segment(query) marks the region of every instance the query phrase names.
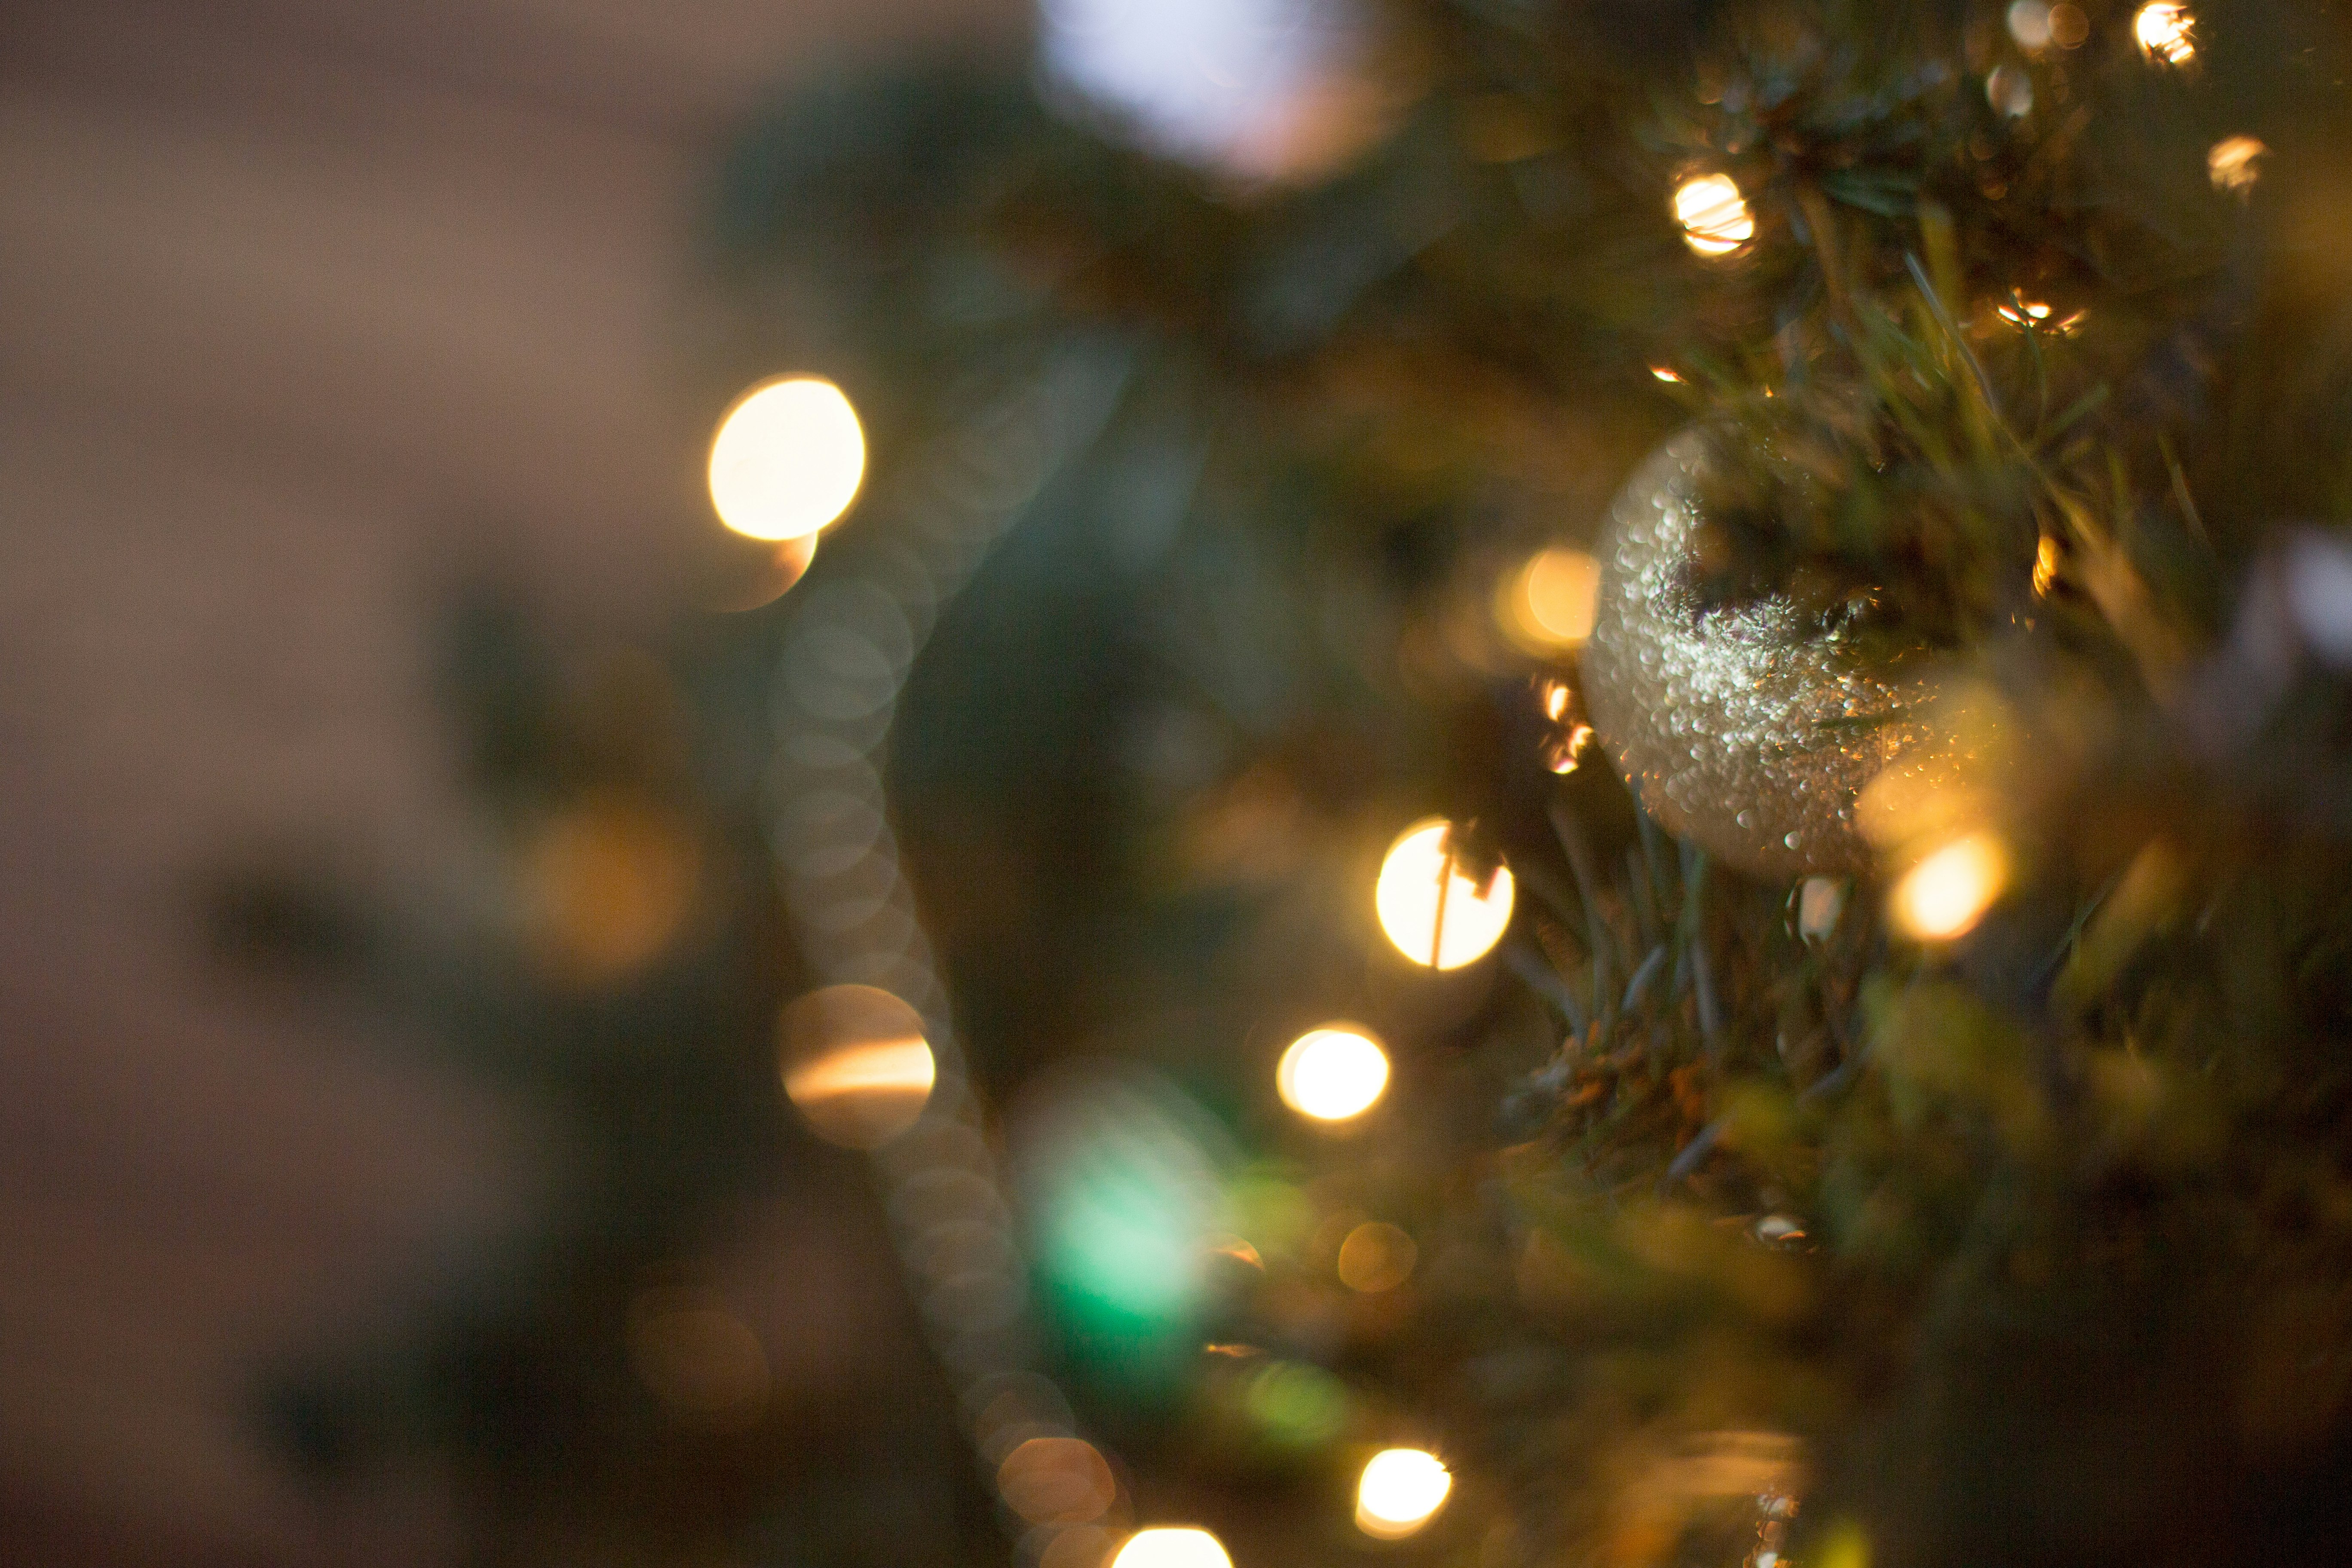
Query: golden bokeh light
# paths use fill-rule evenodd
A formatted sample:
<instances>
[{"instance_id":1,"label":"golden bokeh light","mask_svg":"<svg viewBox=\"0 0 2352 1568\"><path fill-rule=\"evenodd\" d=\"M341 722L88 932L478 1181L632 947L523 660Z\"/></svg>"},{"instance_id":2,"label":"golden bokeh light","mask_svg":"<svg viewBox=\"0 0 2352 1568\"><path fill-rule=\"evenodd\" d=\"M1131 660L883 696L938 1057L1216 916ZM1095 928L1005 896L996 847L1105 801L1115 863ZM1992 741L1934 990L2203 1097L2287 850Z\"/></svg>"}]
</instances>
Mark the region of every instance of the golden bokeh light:
<instances>
[{"instance_id":1,"label":"golden bokeh light","mask_svg":"<svg viewBox=\"0 0 2352 1568\"><path fill-rule=\"evenodd\" d=\"M644 967L670 945L688 921L700 881L700 848L688 825L657 805L618 793L593 795L546 822L529 845L524 870L533 937L545 960L571 980L592 983L614 980Z\"/></svg>"},{"instance_id":2,"label":"golden bokeh light","mask_svg":"<svg viewBox=\"0 0 2352 1568\"><path fill-rule=\"evenodd\" d=\"M1553 547L1537 553L1504 582L1496 598L1497 619L1506 635L1523 647L1538 653L1580 647L1590 638L1595 621L1601 565L1589 552L1567 547Z\"/></svg>"},{"instance_id":3,"label":"golden bokeh light","mask_svg":"<svg viewBox=\"0 0 2352 1568\"><path fill-rule=\"evenodd\" d=\"M1386 854L1376 886L1375 903L1380 924L1391 942L1410 960L1440 970L1458 969L1486 955L1499 941L1509 923L1516 893L1509 868L1498 864L1484 885L1473 879L1453 847L1454 826L1443 818L1429 818L1405 830Z\"/></svg>"},{"instance_id":4,"label":"golden bokeh light","mask_svg":"<svg viewBox=\"0 0 2352 1568\"><path fill-rule=\"evenodd\" d=\"M1702 257L1718 258L1738 251L1754 235L1755 224L1748 205L1736 182L1726 174L1713 174L1688 178L1675 191L1672 206L1690 248Z\"/></svg>"},{"instance_id":5,"label":"golden bokeh light","mask_svg":"<svg viewBox=\"0 0 2352 1568\"><path fill-rule=\"evenodd\" d=\"M1276 1089L1284 1103L1302 1115L1319 1121L1342 1121L1360 1116L1378 1101L1389 1082L1390 1066L1385 1051L1369 1033L1353 1025L1337 1024L1307 1032L1287 1047L1276 1068Z\"/></svg>"},{"instance_id":6,"label":"golden bokeh light","mask_svg":"<svg viewBox=\"0 0 2352 1568\"><path fill-rule=\"evenodd\" d=\"M775 602L800 582L814 561L820 535L811 533L781 542L754 542L760 546L754 557L730 569L706 595L706 607L721 614L738 614L758 609Z\"/></svg>"},{"instance_id":7,"label":"golden bokeh light","mask_svg":"<svg viewBox=\"0 0 2352 1568\"><path fill-rule=\"evenodd\" d=\"M1397 1226L1373 1220L1353 1227L1345 1237L1337 1253L1336 1270L1343 1285L1359 1293L1376 1294L1393 1289L1406 1281L1417 1262L1417 1247L1411 1236Z\"/></svg>"},{"instance_id":8,"label":"golden bokeh light","mask_svg":"<svg viewBox=\"0 0 2352 1568\"><path fill-rule=\"evenodd\" d=\"M1036 1568L1102 1568L1108 1561L1115 1538L1111 1531L1099 1526L1083 1525L1056 1531L1038 1559Z\"/></svg>"},{"instance_id":9,"label":"golden bokeh light","mask_svg":"<svg viewBox=\"0 0 2352 1568\"><path fill-rule=\"evenodd\" d=\"M2090 26L2087 13L2069 0L2062 0L2049 8L2047 23L2051 38L2063 47L2069 49L2079 47L2089 37Z\"/></svg>"},{"instance_id":10,"label":"golden bokeh light","mask_svg":"<svg viewBox=\"0 0 2352 1568\"><path fill-rule=\"evenodd\" d=\"M1156 1527L1140 1531L1129 1538L1113 1561L1111 1568L1232 1568L1231 1559L1217 1538L1207 1531L1194 1527Z\"/></svg>"},{"instance_id":11,"label":"golden bokeh light","mask_svg":"<svg viewBox=\"0 0 2352 1568\"><path fill-rule=\"evenodd\" d=\"M2053 535L2044 534L2038 539L2035 561L2032 574L2032 585L2036 596L2046 596L2056 580L2061 562L2060 543Z\"/></svg>"},{"instance_id":12,"label":"golden bokeh light","mask_svg":"<svg viewBox=\"0 0 2352 1568\"><path fill-rule=\"evenodd\" d=\"M921 1115L936 1079L936 1063L915 1009L890 993L868 986L841 984L807 994L785 1007L780 1025L784 1089L792 1103L820 1138L845 1147L872 1151L908 1130Z\"/></svg>"},{"instance_id":13,"label":"golden bokeh light","mask_svg":"<svg viewBox=\"0 0 2352 1568\"><path fill-rule=\"evenodd\" d=\"M719 1296L685 1289L656 1289L640 1292L628 1308L627 1345L631 1363L644 1385L675 1418L690 1425L736 1428L754 1422L763 1411L770 1393L770 1373L764 1350L756 1333Z\"/></svg>"},{"instance_id":14,"label":"golden bokeh light","mask_svg":"<svg viewBox=\"0 0 2352 1568\"><path fill-rule=\"evenodd\" d=\"M1037 1436L1020 1443L1002 1462L997 1479L999 1490L1008 1507L1031 1523L1085 1524L1103 1517L1116 1500L1118 1487L1107 1459L1093 1445L1076 1437Z\"/></svg>"},{"instance_id":15,"label":"golden bokeh light","mask_svg":"<svg viewBox=\"0 0 2352 1568\"><path fill-rule=\"evenodd\" d=\"M2187 65L2196 57L2195 19L2189 8L2174 0L2150 0L2135 13L2132 23L2134 35L2144 56L2151 61L2178 67Z\"/></svg>"},{"instance_id":16,"label":"golden bokeh light","mask_svg":"<svg viewBox=\"0 0 2352 1568\"><path fill-rule=\"evenodd\" d=\"M1890 912L1898 929L1922 941L1951 941L1973 929L2006 887L2010 862L2002 841L1989 832L1969 834L1926 855L1903 874L1892 893Z\"/></svg>"},{"instance_id":17,"label":"golden bokeh light","mask_svg":"<svg viewBox=\"0 0 2352 1568\"><path fill-rule=\"evenodd\" d=\"M1360 1529L1379 1540L1399 1540L1422 1529L1444 1505L1451 1489L1452 1477L1441 1460L1423 1450L1393 1447L1377 1454L1366 1464L1359 1483L1356 1519Z\"/></svg>"},{"instance_id":18,"label":"golden bokeh light","mask_svg":"<svg viewBox=\"0 0 2352 1568\"><path fill-rule=\"evenodd\" d=\"M2257 137L2242 134L2231 136L2216 142L2209 151L2207 160L2209 175L2215 189L2232 194L2242 194L2251 190L2260 178L2259 163L2271 150Z\"/></svg>"},{"instance_id":19,"label":"golden bokeh light","mask_svg":"<svg viewBox=\"0 0 2352 1568\"><path fill-rule=\"evenodd\" d=\"M1556 774L1564 775L1574 773L1580 764L1582 752L1595 739L1595 733L1589 722L1576 721L1546 742L1542 752L1542 758L1547 770Z\"/></svg>"},{"instance_id":20,"label":"golden bokeh light","mask_svg":"<svg viewBox=\"0 0 2352 1568\"><path fill-rule=\"evenodd\" d=\"M862 481L866 461L865 437L854 407L837 386L821 378L801 376L771 380L744 394L723 417L713 440L709 463L709 485L715 510L728 527L751 538L780 542L813 533L837 520L849 507Z\"/></svg>"},{"instance_id":21,"label":"golden bokeh light","mask_svg":"<svg viewBox=\"0 0 2352 1568\"><path fill-rule=\"evenodd\" d=\"M2012 38L2023 48L2036 51L2046 48L2053 40L2051 6L2042 0L2016 0L2006 11L2006 23Z\"/></svg>"}]
</instances>

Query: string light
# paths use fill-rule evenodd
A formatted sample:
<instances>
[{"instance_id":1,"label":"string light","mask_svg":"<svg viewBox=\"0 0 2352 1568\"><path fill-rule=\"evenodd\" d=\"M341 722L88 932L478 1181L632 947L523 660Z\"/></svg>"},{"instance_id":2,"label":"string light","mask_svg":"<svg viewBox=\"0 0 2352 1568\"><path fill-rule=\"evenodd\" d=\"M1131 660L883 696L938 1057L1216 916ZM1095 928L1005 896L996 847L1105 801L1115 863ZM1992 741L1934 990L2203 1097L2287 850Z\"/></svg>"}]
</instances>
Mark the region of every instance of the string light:
<instances>
[{"instance_id":1,"label":"string light","mask_svg":"<svg viewBox=\"0 0 2352 1568\"><path fill-rule=\"evenodd\" d=\"M1673 206L1689 248L1704 258L1719 258L1736 252L1754 236L1755 226L1749 208L1737 184L1728 175L1715 174L1690 177L1674 194Z\"/></svg>"},{"instance_id":2,"label":"string light","mask_svg":"<svg viewBox=\"0 0 2352 1568\"><path fill-rule=\"evenodd\" d=\"M742 395L724 416L713 439L709 464L709 484L714 508L727 527L753 539L782 541L814 533L835 521L848 509L863 479L866 447L859 420L846 395L831 382L816 377L785 377L760 384Z\"/></svg>"},{"instance_id":3,"label":"string light","mask_svg":"<svg viewBox=\"0 0 2352 1568\"><path fill-rule=\"evenodd\" d=\"M1156 1527L1139 1531L1129 1539L1113 1561L1111 1568L1232 1568L1231 1560L1218 1539L1207 1531L1194 1527Z\"/></svg>"},{"instance_id":4,"label":"string light","mask_svg":"<svg viewBox=\"0 0 2352 1568\"><path fill-rule=\"evenodd\" d=\"M1359 1116L1377 1102L1385 1089L1391 1070L1385 1052L1368 1033L1352 1025L1333 1025L1309 1031L1290 1044L1276 1069L1277 1092L1286 1104L1302 1115L1320 1121L1340 1121Z\"/></svg>"},{"instance_id":5,"label":"string light","mask_svg":"<svg viewBox=\"0 0 2352 1568\"><path fill-rule=\"evenodd\" d=\"M2036 555L2032 575L2032 588L2037 596L2046 596L2055 582L2060 563L2060 547L2057 540L2053 535L2043 534L2038 539Z\"/></svg>"},{"instance_id":6,"label":"string light","mask_svg":"<svg viewBox=\"0 0 2352 1568\"><path fill-rule=\"evenodd\" d=\"M2187 6L2175 0L2149 0L2133 16L2133 32L2144 56L2151 61L2179 67L2189 64L2197 52L2194 36L2195 20Z\"/></svg>"},{"instance_id":7,"label":"string light","mask_svg":"<svg viewBox=\"0 0 2352 1568\"><path fill-rule=\"evenodd\" d=\"M2055 315L2054 308L2045 302L2029 300L2014 296L2010 301L1997 304L1996 309L2000 318L2023 330L2042 331L2063 336L2072 335L2087 318L2087 310L2077 310L2061 317Z\"/></svg>"},{"instance_id":8,"label":"string light","mask_svg":"<svg viewBox=\"0 0 2352 1568\"><path fill-rule=\"evenodd\" d=\"M876 1149L909 1129L919 1118L934 1086L938 1068L917 1012L896 995L871 986L840 984L803 995L785 1009L779 1026L784 1050L783 1081L788 1099L817 1134L830 1142L863 1150Z\"/></svg>"},{"instance_id":9,"label":"string light","mask_svg":"<svg viewBox=\"0 0 2352 1568\"><path fill-rule=\"evenodd\" d=\"M1661 365L1651 367L1650 374L1659 382L1670 384L1683 384L1685 379L1672 368Z\"/></svg>"},{"instance_id":10,"label":"string light","mask_svg":"<svg viewBox=\"0 0 2352 1568\"><path fill-rule=\"evenodd\" d=\"M2004 846L1993 835L1982 832L1968 835L1927 855L1910 868L1898 882L1892 896L1891 912L1896 925L1909 935L1924 941L1950 941L1973 929L2007 885L2009 864Z\"/></svg>"},{"instance_id":11,"label":"string light","mask_svg":"<svg viewBox=\"0 0 2352 1568\"><path fill-rule=\"evenodd\" d=\"M2215 189L2232 194L2242 194L2251 190L2260 177L2258 163L2270 151L2265 143L2252 135L2234 135L2219 142L2209 150L2207 160L2209 175Z\"/></svg>"},{"instance_id":12,"label":"string light","mask_svg":"<svg viewBox=\"0 0 2352 1568\"><path fill-rule=\"evenodd\" d=\"M1404 831L1387 852L1376 886L1375 907L1382 930L1406 958L1442 971L1462 967L1484 956L1498 942L1511 918L1516 888L1508 868L1498 864L1483 886L1468 875L1454 847L1454 826L1442 818L1428 818Z\"/></svg>"},{"instance_id":13,"label":"string light","mask_svg":"<svg viewBox=\"0 0 2352 1568\"><path fill-rule=\"evenodd\" d=\"M1360 1479L1356 1514L1358 1526L1367 1534L1381 1540L1402 1539L1421 1530L1443 1506L1451 1489L1452 1477L1443 1463L1428 1452L1408 1448L1391 1448L1376 1455L1367 1463Z\"/></svg>"}]
</instances>

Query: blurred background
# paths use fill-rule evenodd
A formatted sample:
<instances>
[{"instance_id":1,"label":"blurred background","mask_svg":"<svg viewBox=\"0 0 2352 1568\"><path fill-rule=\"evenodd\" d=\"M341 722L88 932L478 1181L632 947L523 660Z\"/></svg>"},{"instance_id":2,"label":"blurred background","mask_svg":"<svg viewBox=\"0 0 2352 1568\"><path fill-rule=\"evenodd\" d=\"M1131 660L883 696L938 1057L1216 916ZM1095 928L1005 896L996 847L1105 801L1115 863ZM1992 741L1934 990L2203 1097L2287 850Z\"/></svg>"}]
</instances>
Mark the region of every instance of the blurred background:
<instances>
[{"instance_id":1,"label":"blurred background","mask_svg":"<svg viewBox=\"0 0 2352 1568\"><path fill-rule=\"evenodd\" d=\"M2272 1541L2340 1538L2352 1394L2340 856L2347 554L2281 522L2343 513L2351 387L2341 18L2253 2L2209 26L2179 4L1660 0L533 0L94 2L0 14L0 1560L37 1563L791 1568L1679 1565L2286 1561ZM2184 1186L2169 1252L2095 1248L2223 1137L2201 1091L2141 1070L2131 1007L2188 906L2158 823L2203 812L2209 763L2274 818L2291 797L2326 856L2268 849L2304 922L2227 917L2170 1029L2185 1085L2251 1050L2235 1229ZM1937 710L1999 780L1905 788L1924 658L2061 700ZM2050 1073L2024 1021L2074 983L2095 994L2072 1079ZM2182 750L2183 727L2277 705L2321 740ZM1753 438L1727 489L1691 431L1731 410ZM2027 714L2065 737L2029 788L2002 774ZM2224 582L2259 588L2180 708L2175 663L2225 638ZM2033 1194L2007 1230L1969 1220L1985 1194ZM1910 803L1855 837L1864 780ZM2310 1169L2310 1227L2263 1173ZM1836 512L1772 486L1825 474ZM1662 668L1723 710L1640 685Z\"/></svg>"},{"instance_id":2,"label":"blurred background","mask_svg":"<svg viewBox=\"0 0 2352 1568\"><path fill-rule=\"evenodd\" d=\"M453 1539L446 1489L390 1479L328 1505L273 1444L255 1391L287 1357L365 1331L443 1260L510 1223L530 1184L531 1136L467 1077L372 1040L356 1010L225 979L191 914L199 880L240 847L310 846L373 885L442 890L478 877L481 831L430 688L432 610L458 574L492 571L530 585L533 616L583 641L637 636L676 608L712 531L699 472L714 410L685 364L704 333L696 241L721 150L778 85L919 44L1013 34L1026 22L1017 0L700 0L656 7L590 0L376 5L353 3L30 4L0 15L0 1537L8 1561L58 1564L431 1563ZM803 1342L849 1378L908 1350L894 1272L855 1185L835 1205L799 1205L745 1297L816 1325Z\"/></svg>"}]
</instances>

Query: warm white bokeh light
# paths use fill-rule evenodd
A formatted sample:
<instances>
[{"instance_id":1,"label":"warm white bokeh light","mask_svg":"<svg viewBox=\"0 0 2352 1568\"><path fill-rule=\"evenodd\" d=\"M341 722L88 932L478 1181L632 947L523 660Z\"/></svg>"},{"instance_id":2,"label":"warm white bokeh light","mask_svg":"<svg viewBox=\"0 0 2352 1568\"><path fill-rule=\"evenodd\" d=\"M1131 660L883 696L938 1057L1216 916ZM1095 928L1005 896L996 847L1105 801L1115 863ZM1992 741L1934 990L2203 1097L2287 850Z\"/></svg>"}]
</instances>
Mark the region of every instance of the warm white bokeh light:
<instances>
[{"instance_id":1,"label":"warm white bokeh light","mask_svg":"<svg viewBox=\"0 0 2352 1568\"><path fill-rule=\"evenodd\" d=\"M1419 1449L1391 1448L1379 1454L1367 1463L1360 1480L1356 1522L1364 1532L1381 1540L1396 1540L1417 1531L1441 1509L1450 1492L1452 1479L1444 1465L1433 1456Z\"/></svg>"},{"instance_id":2,"label":"warm white bokeh light","mask_svg":"<svg viewBox=\"0 0 2352 1568\"><path fill-rule=\"evenodd\" d=\"M1544 652L1581 647L1590 637L1595 622L1601 564L1591 553L1569 547L1553 547L1537 553L1505 582L1496 601L1497 617L1507 636L1534 651Z\"/></svg>"},{"instance_id":3,"label":"warm white bokeh light","mask_svg":"<svg viewBox=\"0 0 2352 1568\"><path fill-rule=\"evenodd\" d=\"M780 542L813 533L840 518L856 496L865 472L866 447L862 427L847 397L831 382L814 377L788 377L763 383L742 396L724 416L713 439L709 464L709 484L715 510L726 526L751 538Z\"/></svg>"},{"instance_id":4,"label":"warm white bokeh light","mask_svg":"<svg viewBox=\"0 0 2352 1568\"><path fill-rule=\"evenodd\" d=\"M1966 836L1926 856L1902 876L1892 894L1891 912L1896 925L1906 933L1920 940L1939 941L1954 939L1972 930L2006 887L2009 868L2008 855L1999 837L1981 832Z\"/></svg>"},{"instance_id":5,"label":"warm white bokeh light","mask_svg":"<svg viewBox=\"0 0 2352 1568\"><path fill-rule=\"evenodd\" d=\"M2173 0L2151 0L2134 14L2133 32L2144 55L2151 60L2179 67L2187 64L2195 57L2194 18L2187 6Z\"/></svg>"},{"instance_id":6,"label":"warm white bokeh light","mask_svg":"<svg viewBox=\"0 0 2352 1568\"><path fill-rule=\"evenodd\" d=\"M1441 970L1454 970L1478 960L1494 948L1508 925L1514 902L1514 881L1508 868L1499 865L1484 889L1470 878L1450 847L1453 826L1441 818L1429 818L1412 826L1394 842L1384 859L1376 888L1376 910L1381 928L1399 950L1414 962Z\"/></svg>"},{"instance_id":7,"label":"warm white bokeh light","mask_svg":"<svg viewBox=\"0 0 2352 1568\"><path fill-rule=\"evenodd\" d=\"M1673 207L1689 247L1701 257L1714 258L1732 254L1747 243L1756 232L1752 215L1737 184L1727 175L1716 174L1696 176L1683 183L1674 194Z\"/></svg>"},{"instance_id":8,"label":"warm white bokeh light","mask_svg":"<svg viewBox=\"0 0 2352 1568\"><path fill-rule=\"evenodd\" d=\"M784 1054L782 1075L787 1096L814 1131L829 1142L856 1149L876 1149L912 1126L927 1104L936 1079L936 1063L915 1009L896 996L874 987L845 984L826 987L801 997L784 1010L780 1028Z\"/></svg>"},{"instance_id":9,"label":"warm white bokeh light","mask_svg":"<svg viewBox=\"0 0 2352 1568\"><path fill-rule=\"evenodd\" d=\"M1160 1527L1143 1530L1129 1538L1113 1561L1111 1568L1232 1568L1231 1560L1215 1535L1195 1527Z\"/></svg>"},{"instance_id":10,"label":"warm white bokeh light","mask_svg":"<svg viewBox=\"0 0 2352 1568\"><path fill-rule=\"evenodd\" d=\"M1325 1121L1345 1121L1367 1111L1384 1092L1390 1074L1390 1063L1381 1046L1366 1032L1351 1025L1333 1025L1307 1032L1286 1048L1276 1068L1276 1087L1283 1102L1304 1116Z\"/></svg>"}]
</instances>

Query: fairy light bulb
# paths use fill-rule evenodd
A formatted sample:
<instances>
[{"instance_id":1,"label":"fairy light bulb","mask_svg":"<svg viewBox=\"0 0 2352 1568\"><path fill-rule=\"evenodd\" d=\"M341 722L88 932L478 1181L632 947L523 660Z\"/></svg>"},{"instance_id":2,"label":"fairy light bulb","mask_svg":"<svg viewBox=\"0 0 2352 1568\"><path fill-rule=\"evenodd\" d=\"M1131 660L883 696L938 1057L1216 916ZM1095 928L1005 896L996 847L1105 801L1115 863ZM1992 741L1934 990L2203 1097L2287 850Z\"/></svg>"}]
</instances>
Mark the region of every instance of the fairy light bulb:
<instances>
[{"instance_id":1,"label":"fairy light bulb","mask_svg":"<svg viewBox=\"0 0 2352 1568\"><path fill-rule=\"evenodd\" d=\"M1428 818L1408 828L1391 846L1383 862L1375 890L1376 911L1381 927L1393 944L1410 960L1441 971L1457 969L1485 956L1499 941L1510 921L1516 892L1509 868L1498 865L1484 885L1473 879L1453 847L1454 827L1444 818Z\"/></svg>"},{"instance_id":2,"label":"fairy light bulb","mask_svg":"<svg viewBox=\"0 0 2352 1568\"><path fill-rule=\"evenodd\" d=\"M1673 209L1690 248L1704 258L1719 258L1736 252L1755 235L1754 218L1737 183L1726 174L1715 174L1691 177L1677 187L1673 199Z\"/></svg>"},{"instance_id":3,"label":"fairy light bulb","mask_svg":"<svg viewBox=\"0 0 2352 1568\"><path fill-rule=\"evenodd\" d=\"M1286 1105L1302 1115L1319 1121L1341 1121L1359 1116L1377 1102L1386 1089L1391 1068L1386 1054L1370 1034L1352 1025L1331 1025L1305 1033L1286 1048L1276 1068L1276 1091Z\"/></svg>"},{"instance_id":4,"label":"fairy light bulb","mask_svg":"<svg viewBox=\"0 0 2352 1568\"><path fill-rule=\"evenodd\" d=\"M1898 929L1922 941L1950 941L1973 929L2008 885L2009 859L2001 842L1991 834L1979 832L1966 836L1927 855L1905 872L1893 891L1890 912Z\"/></svg>"},{"instance_id":5,"label":"fairy light bulb","mask_svg":"<svg viewBox=\"0 0 2352 1568\"><path fill-rule=\"evenodd\" d=\"M863 480L866 447L861 425L846 395L829 380L804 376L779 378L757 385L742 395L724 416L713 439L707 475L714 509L727 527L754 540L783 541L812 534L837 520L848 509Z\"/></svg>"},{"instance_id":6,"label":"fairy light bulb","mask_svg":"<svg viewBox=\"0 0 2352 1568\"><path fill-rule=\"evenodd\" d=\"M2174 0L2150 0L2133 16L2133 33L2144 56L2151 61L2177 67L2188 65L2198 52L2194 36L2195 19L2189 8Z\"/></svg>"},{"instance_id":7,"label":"fairy light bulb","mask_svg":"<svg viewBox=\"0 0 2352 1568\"><path fill-rule=\"evenodd\" d=\"M1441 1460L1423 1450L1392 1447L1375 1456L1364 1467L1359 1484L1356 1517L1359 1528L1375 1539L1396 1540L1412 1534L1423 1528L1443 1506L1451 1489L1452 1477Z\"/></svg>"}]
</instances>

